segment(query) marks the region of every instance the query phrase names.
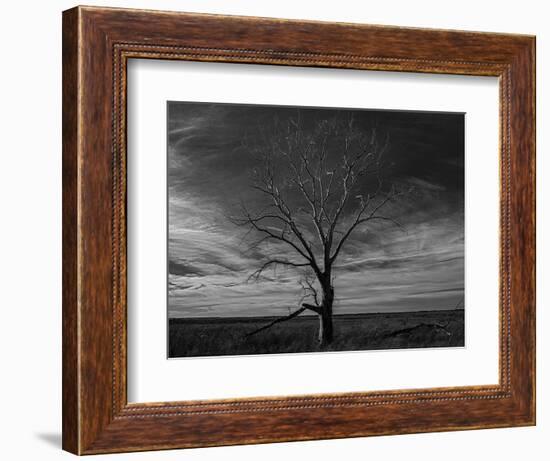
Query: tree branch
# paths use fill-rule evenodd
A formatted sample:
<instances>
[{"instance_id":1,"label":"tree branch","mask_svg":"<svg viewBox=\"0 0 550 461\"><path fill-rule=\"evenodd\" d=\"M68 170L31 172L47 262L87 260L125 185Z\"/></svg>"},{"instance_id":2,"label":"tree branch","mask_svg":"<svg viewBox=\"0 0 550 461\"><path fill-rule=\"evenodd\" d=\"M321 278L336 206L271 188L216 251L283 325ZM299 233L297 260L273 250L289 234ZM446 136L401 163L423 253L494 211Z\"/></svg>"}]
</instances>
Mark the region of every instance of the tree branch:
<instances>
[{"instance_id":1,"label":"tree branch","mask_svg":"<svg viewBox=\"0 0 550 461\"><path fill-rule=\"evenodd\" d=\"M311 262L302 263L298 263L290 261L279 259L271 259L266 262L258 269L251 274L247 280L254 279L258 280L261 275L269 266L275 265L283 265L296 268L300 267L304 267L311 266Z\"/></svg>"},{"instance_id":2,"label":"tree branch","mask_svg":"<svg viewBox=\"0 0 550 461\"><path fill-rule=\"evenodd\" d=\"M330 258L331 263L334 263L344 244L355 229L362 224L374 220L382 220L389 221L396 225L397 227L402 228L401 224L394 219L389 217L379 216L375 215L381 208L393 198L400 194L395 194L393 188L384 199L376 206L374 208L367 217L363 218L362 217L368 206L370 199L363 203L361 208L357 214L355 220L342 237L339 242L334 253Z\"/></svg>"}]
</instances>

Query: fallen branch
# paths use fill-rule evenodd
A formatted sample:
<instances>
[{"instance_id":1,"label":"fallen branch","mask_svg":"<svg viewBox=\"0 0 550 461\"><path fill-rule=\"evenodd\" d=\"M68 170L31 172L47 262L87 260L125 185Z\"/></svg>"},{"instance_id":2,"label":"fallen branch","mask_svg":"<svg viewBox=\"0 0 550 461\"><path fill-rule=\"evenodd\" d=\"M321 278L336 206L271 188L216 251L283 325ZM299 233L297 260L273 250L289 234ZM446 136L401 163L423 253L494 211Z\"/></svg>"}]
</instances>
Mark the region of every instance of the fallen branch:
<instances>
[{"instance_id":1,"label":"fallen branch","mask_svg":"<svg viewBox=\"0 0 550 461\"><path fill-rule=\"evenodd\" d=\"M270 328L275 325L282 322L290 320L295 317L296 317L303 312L308 309L313 311L319 314L319 307L304 303L301 308L292 313L287 316L278 318L271 322L245 335L245 339L260 332Z\"/></svg>"},{"instance_id":2,"label":"fallen branch","mask_svg":"<svg viewBox=\"0 0 550 461\"><path fill-rule=\"evenodd\" d=\"M421 323L414 326L401 329L392 332L383 336L386 337L393 337L402 334L406 334L410 333L416 329L422 327L427 327L439 329L445 331L443 332L449 336L453 334L447 329L448 323L445 325L437 323Z\"/></svg>"}]
</instances>

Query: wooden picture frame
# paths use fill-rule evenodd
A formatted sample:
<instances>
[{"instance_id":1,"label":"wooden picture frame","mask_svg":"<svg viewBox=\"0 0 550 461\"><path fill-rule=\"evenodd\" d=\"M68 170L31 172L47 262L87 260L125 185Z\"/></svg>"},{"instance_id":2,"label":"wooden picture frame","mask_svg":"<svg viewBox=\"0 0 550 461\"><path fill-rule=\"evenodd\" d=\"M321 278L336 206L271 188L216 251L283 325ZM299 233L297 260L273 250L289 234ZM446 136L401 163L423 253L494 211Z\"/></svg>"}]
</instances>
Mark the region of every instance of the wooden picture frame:
<instances>
[{"instance_id":1,"label":"wooden picture frame","mask_svg":"<svg viewBox=\"0 0 550 461\"><path fill-rule=\"evenodd\" d=\"M63 13L63 449L76 454L86 454L257 443L533 425L535 421L535 37L527 36L287 20L87 7L76 7ZM500 316L499 385L284 397L129 404L126 395L126 148L126 62L132 58L204 61L492 76L500 78Z\"/></svg>"}]
</instances>

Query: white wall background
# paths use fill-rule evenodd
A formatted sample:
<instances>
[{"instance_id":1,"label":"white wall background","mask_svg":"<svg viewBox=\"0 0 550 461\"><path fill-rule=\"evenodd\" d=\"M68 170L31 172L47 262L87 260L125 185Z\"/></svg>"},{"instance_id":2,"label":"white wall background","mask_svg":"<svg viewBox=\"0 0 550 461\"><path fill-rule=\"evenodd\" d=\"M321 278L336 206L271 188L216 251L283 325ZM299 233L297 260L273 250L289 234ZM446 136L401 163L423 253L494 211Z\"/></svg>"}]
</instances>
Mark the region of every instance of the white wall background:
<instances>
[{"instance_id":1,"label":"white wall background","mask_svg":"<svg viewBox=\"0 0 550 461\"><path fill-rule=\"evenodd\" d=\"M0 29L3 58L0 75L0 206L2 221L0 228L0 336L1 368L0 451L2 459L68 459L72 456L60 450L61 396L61 11L77 4L70 1L59 0L46 2L4 2L0 19ZM542 127L550 125L550 95L544 83L550 78L550 33L545 2L535 0L486 2L463 0L459 2L388 0L381 2L360 2L356 0L323 1L187 0L145 0L96 2L89 0L87 4L292 18L537 34L538 174L538 427L293 443L117 455L117 459L153 460L245 460L314 459L318 460L379 458L392 459L453 461L484 456L502 461L519 459L542 460L548 458L550 431L550 365L550 338L544 337L550 317L545 313L550 291L542 285L547 276L550 252L543 238L550 232L550 216L543 213L550 199L550 181L543 182L544 174L548 175L548 159L543 155L550 141Z\"/></svg>"}]
</instances>

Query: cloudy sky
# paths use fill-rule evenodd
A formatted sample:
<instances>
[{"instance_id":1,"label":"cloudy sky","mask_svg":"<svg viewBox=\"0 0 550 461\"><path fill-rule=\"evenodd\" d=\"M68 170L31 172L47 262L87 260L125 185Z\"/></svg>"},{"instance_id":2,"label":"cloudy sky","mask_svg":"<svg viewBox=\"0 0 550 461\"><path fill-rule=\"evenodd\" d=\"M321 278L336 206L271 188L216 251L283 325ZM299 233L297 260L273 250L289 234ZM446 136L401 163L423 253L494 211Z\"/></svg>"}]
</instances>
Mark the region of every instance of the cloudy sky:
<instances>
[{"instance_id":1,"label":"cloudy sky","mask_svg":"<svg viewBox=\"0 0 550 461\"><path fill-rule=\"evenodd\" d=\"M262 136L262 126L272 126L274 122L300 118L306 128L316 121L353 116L355 128L369 132L376 126L377 137L389 140L384 155L384 182L411 192L384 206L384 214L399 221L402 229L382 221L357 229L344 247L334 271L335 314L442 309L452 309L463 300L464 284L464 114L423 112L351 110L203 103L169 102L168 106L169 294L169 317L248 316L285 315L296 308L301 292L299 277L293 269L268 270L258 282L248 280L250 274L272 256L289 254L287 250L275 244L249 249L252 239L257 240L257 235L245 233L227 218L238 211L240 202L253 209L261 206L261 197L250 187L253 168L258 168L258 159L242 144L245 138L250 146ZM342 156L335 148L330 154L335 162Z\"/></svg>"}]
</instances>

